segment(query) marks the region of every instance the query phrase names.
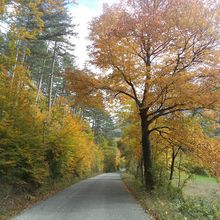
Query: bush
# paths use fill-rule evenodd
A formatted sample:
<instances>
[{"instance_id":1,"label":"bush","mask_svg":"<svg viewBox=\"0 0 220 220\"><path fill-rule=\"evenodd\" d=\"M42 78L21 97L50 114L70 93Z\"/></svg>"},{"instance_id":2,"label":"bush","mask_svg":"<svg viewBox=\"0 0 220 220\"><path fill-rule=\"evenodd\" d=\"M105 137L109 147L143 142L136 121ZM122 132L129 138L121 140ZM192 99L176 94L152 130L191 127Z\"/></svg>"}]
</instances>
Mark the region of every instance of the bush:
<instances>
[{"instance_id":1,"label":"bush","mask_svg":"<svg viewBox=\"0 0 220 220\"><path fill-rule=\"evenodd\" d=\"M42 99L42 104L38 106L35 102L35 91L34 87L24 86L30 84L29 79L20 72L19 79L15 78L12 80L7 74L3 75L0 74L0 181L9 184L20 191L31 191L35 190L51 180L57 180L61 178L76 175L80 177L93 174L93 168L97 172L102 170L103 157L102 152L94 142L94 136L88 124L84 122L76 116L71 113L70 109L66 104L66 99L60 98L55 101L52 110L49 115L43 103L47 100ZM7 84L12 86L5 87Z\"/></svg>"},{"instance_id":2,"label":"bush","mask_svg":"<svg viewBox=\"0 0 220 220\"><path fill-rule=\"evenodd\" d=\"M201 198L188 198L188 199L183 201L180 205L179 208L180 212L190 220L194 220L198 219L199 220L216 220L220 219L220 204L213 202L208 201Z\"/></svg>"},{"instance_id":3,"label":"bush","mask_svg":"<svg viewBox=\"0 0 220 220\"><path fill-rule=\"evenodd\" d=\"M159 195L169 199L171 200L174 199L181 199L183 198L182 191L180 188L174 186L170 183L166 183L168 184L165 184L159 187L156 187L154 192Z\"/></svg>"},{"instance_id":4,"label":"bush","mask_svg":"<svg viewBox=\"0 0 220 220\"><path fill-rule=\"evenodd\" d=\"M196 166L197 167L194 167L190 168L190 172L193 174L205 176L206 176L210 175L208 173L204 168Z\"/></svg>"}]
</instances>

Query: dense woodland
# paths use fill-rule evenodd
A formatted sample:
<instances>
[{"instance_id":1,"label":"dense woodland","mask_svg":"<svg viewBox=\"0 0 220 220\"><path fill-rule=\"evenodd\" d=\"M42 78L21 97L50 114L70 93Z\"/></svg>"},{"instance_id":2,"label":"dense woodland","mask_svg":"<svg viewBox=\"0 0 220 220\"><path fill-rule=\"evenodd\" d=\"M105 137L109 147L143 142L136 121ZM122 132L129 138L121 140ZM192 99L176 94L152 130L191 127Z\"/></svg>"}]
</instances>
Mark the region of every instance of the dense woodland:
<instances>
[{"instance_id":1,"label":"dense woodland","mask_svg":"<svg viewBox=\"0 0 220 220\"><path fill-rule=\"evenodd\" d=\"M65 76L65 70L69 68L73 71L77 71L72 53L74 47L69 38L76 36L72 19L69 15L68 8L71 3L62 0L52 1L5 1L1 6L1 31L0 39L1 43L0 54L0 171L0 181L22 188L32 190L37 188L49 180L55 180L69 176L83 177L102 172L115 171L119 163L120 155L114 140L116 134L114 132L115 126L111 117L103 108L97 108L87 105L74 98L74 94L66 88L67 80Z\"/></svg>"},{"instance_id":2,"label":"dense woodland","mask_svg":"<svg viewBox=\"0 0 220 220\"><path fill-rule=\"evenodd\" d=\"M127 0L111 6L105 4L101 15L93 19L90 24L90 36L91 44L88 50L91 59L90 63L100 69L102 73L94 73L87 69L78 69L74 62L72 38L77 37L75 30L74 19L70 17L69 6L77 3L73 1L57 0L8 0L1 1L0 10L0 182L26 190L35 190L49 181L56 181L70 176L83 177L103 172L111 172L124 168L143 182L147 191L155 190L160 187L169 186L174 179L178 180L176 186L181 189L187 180L186 174L198 173L212 176L218 179L220 172L220 118L219 113L220 101L219 30L220 8L219 1L191 0Z\"/></svg>"}]
</instances>

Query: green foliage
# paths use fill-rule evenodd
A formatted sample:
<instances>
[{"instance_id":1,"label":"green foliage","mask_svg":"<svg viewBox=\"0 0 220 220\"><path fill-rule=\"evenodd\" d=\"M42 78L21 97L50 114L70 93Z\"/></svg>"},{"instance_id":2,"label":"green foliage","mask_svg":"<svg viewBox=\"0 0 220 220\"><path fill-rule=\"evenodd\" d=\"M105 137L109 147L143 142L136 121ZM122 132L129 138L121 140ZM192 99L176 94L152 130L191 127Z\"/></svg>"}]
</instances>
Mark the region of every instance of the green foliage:
<instances>
[{"instance_id":1,"label":"green foliage","mask_svg":"<svg viewBox=\"0 0 220 220\"><path fill-rule=\"evenodd\" d=\"M145 191L144 185L137 179L133 176L129 174L123 174L122 177L126 184L129 188L135 195L148 212L159 220L186 220L184 219L193 220L216 220L220 219L220 207L219 202L215 201L209 201L203 198L196 197L194 198L183 198L180 191L174 187L170 185L163 188L156 188L153 192L149 193Z\"/></svg>"},{"instance_id":2,"label":"green foliage","mask_svg":"<svg viewBox=\"0 0 220 220\"><path fill-rule=\"evenodd\" d=\"M194 219L205 220L216 220L220 219L220 204L216 202L212 202L205 200L201 198L188 198L180 203L178 208L185 217L190 220L196 220Z\"/></svg>"},{"instance_id":3,"label":"green foliage","mask_svg":"<svg viewBox=\"0 0 220 220\"><path fill-rule=\"evenodd\" d=\"M193 166L192 168L191 166L190 172L193 174L197 175L208 176L208 172L202 167L197 166Z\"/></svg>"},{"instance_id":4,"label":"green foliage","mask_svg":"<svg viewBox=\"0 0 220 220\"><path fill-rule=\"evenodd\" d=\"M159 187L154 190L161 196L164 196L170 199L181 199L182 197L182 192L180 188L176 187L171 184L167 184L167 185L162 186L164 187Z\"/></svg>"},{"instance_id":5,"label":"green foliage","mask_svg":"<svg viewBox=\"0 0 220 220\"><path fill-rule=\"evenodd\" d=\"M214 185L218 185L217 179L213 178L215 177L211 177L204 175L195 175L194 174L193 179L196 183L201 183Z\"/></svg>"},{"instance_id":6,"label":"green foliage","mask_svg":"<svg viewBox=\"0 0 220 220\"><path fill-rule=\"evenodd\" d=\"M114 172L118 170L119 170L120 160L120 153L117 147L115 142L111 140L109 140L102 135L98 135L100 136L96 136L96 140L101 148L102 149L104 158L103 159L103 163L104 167L103 168L104 172Z\"/></svg>"},{"instance_id":7,"label":"green foliage","mask_svg":"<svg viewBox=\"0 0 220 220\"><path fill-rule=\"evenodd\" d=\"M109 148L105 148L104 151L104 171L107 172L115 172L117 170L116 161L116 148L108 147Z\"/></svg>"}]
</instances>

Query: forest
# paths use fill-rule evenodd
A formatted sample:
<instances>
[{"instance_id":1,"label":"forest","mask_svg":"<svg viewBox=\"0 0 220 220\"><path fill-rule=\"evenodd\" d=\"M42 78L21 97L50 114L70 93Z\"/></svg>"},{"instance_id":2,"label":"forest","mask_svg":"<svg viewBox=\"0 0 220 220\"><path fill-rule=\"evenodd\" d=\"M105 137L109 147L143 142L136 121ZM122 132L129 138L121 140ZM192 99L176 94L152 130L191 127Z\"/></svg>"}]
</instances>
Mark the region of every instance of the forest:
<instances>
[{"instance_id":1,"label":"forest","mask_svg":"<svg viewBox=\"0 0 220 220\"><path fill-rule=\"evenodd\" d=\"M121 171L123 180L150 213L157 219L220 219L220 190L219 186L220 170L220 44L220 2L212 0L128 0L112 4L103 4L102 13L89 22L89 39L91 43L88 47L89 63L100 71L95 72L88 67L80 68L76 65L74 53L75 47L72 39L77 38L76 24L70 14L70 8L81 2L65 0L0 0L0 7L0 218L6 219L22 209L34 197L38 200L37 192L49 186L64 188L78 179L84 179L100 173ZM203 177L215 182L211 198L191 197L192 192L186 190L196 179ZM205 188L198 189L206 191L214 185L204 184ZM159 203L167 205L156 207Z\"/></svg>"}]
</instances>

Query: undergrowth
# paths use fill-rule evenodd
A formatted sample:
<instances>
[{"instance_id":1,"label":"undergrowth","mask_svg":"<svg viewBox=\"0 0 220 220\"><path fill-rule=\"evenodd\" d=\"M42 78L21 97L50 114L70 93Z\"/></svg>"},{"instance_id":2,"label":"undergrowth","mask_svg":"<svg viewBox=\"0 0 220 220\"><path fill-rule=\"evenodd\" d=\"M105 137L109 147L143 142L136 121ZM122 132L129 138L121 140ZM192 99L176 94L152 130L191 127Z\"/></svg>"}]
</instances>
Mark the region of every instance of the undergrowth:
<instances>
[{"instance_id":1,"label":"undergrowth","mask_svg":"<svg viewBox=\"0 0 220 220\"><path fill-rule=\"evenodd\" d=\"M23 210L30 207L36 203L44 200L75 183L87 178L89 176L84 176L83 178L73 177L71 177L60 179L56 181L49 181L36 190L31 192L26 190L25 191L18 188L16 189L13 187L7 184L0 184L0 220L5 220L9 219L13 216L14 216Z\"/></svg>"},{"instance_id":2,"label":"undergrowth","mask_svg":"<svg viewBox=\"0 0 220 220\"><path fill-rule=\"evenodd\" d=\"M143 184L132 175L130 174L122 174L122 178L129 189L140 202L145 209L147 213L149 213L152 217L152 219L163 220L220 220L220 203L213 201L208 201L203 198L199 197L195 197L189 198L191 197L184 198L181 191L177 188L169 184L165 186L157 188L151 193L146 192Z\"/></svg>"}]
</instances>

